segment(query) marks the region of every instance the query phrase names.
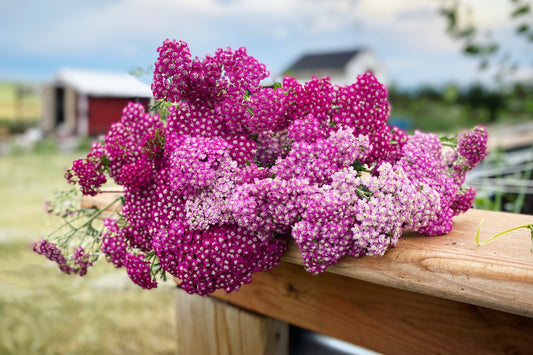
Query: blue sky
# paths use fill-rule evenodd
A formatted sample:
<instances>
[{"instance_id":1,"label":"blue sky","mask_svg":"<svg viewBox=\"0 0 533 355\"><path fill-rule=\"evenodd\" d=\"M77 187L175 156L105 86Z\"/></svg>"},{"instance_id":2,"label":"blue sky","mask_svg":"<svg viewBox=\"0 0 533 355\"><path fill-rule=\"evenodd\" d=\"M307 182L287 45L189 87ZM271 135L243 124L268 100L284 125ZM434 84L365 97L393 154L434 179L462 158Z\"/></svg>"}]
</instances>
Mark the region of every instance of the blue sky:
<instances>
[{"instance_id":1,"label":"blue sky","mask_svg":"<svg viewBox=\"0 0 533 355\"><path fill-rule=\"evenodd\" d=\"M0 0L0 80L47 80L61 67L124 71L137 67L147 68L155 61L157 47L167 38L183 40L189 44L192 54L201 57L220 47L247 47L249 53L265 64L274 76L278 74L300 55L309 52L345 49L363 46L371 47L385 65L392 82L400 86L409 87L425 84L439 85L449 82L467 83L487 76L477 72L477 62L460 54L460 45L445 34L446 22L437 14L441 0L151 0L93 0L89 1L47 0ZM515 43L507 24L510 0L463 0L473 9L474 19L480 27L491 28L496 36L512 47Z\"/></svg>"}]
</instances>

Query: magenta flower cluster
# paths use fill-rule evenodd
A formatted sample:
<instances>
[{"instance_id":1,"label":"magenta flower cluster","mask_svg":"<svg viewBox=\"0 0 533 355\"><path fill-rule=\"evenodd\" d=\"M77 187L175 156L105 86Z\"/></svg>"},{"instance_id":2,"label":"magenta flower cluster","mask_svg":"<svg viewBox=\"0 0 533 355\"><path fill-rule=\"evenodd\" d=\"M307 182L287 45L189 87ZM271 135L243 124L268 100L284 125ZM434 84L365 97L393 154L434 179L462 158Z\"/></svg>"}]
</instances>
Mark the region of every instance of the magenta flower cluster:
<instances>
[{"instance_id":1,"label":"magenta flower cluster","mask_svg":"<svg viewBox=\"0 0 533 355\"><path fill-rule=\"evenodd\" d=\"M84 251L83 247L79 246L74 251L71 262L69 262L61 250L56 244L45 239L43 239L38 242L32 243L32 248L34 252L44 256L49 260L56 263L61 271L70 274L78 274L83 277L87 272L88 268L93 265L93 257Z\"/></svg>"},{"instance_id":2,"label":"magenta flower cluster","mask_svg":"<svg viewBox=\"0 0 533 355\"><path fill-rule=\"evenodd\" d=\"M435 135L418 132L411 136L387 123L390 113L386 89L370 72L359 76L353 85L336 86L327 77L302 84L289 77L273 87L261 87L261 81L269 76L265 66L247 54L245 49L220 49L202 59L192 57L186 43L167 40L158 50L152 87L155 99L166 102L168 114L164 119L146 112L143 106L132 102L124 109L120 122L113 124L102 145L94 145L86 159L78 160L67 174L69 181L79 183L84 194L95 194L105 180L104 171L118 184L124 187L124 203L119 220L105 220L106 229L100 240L100 250L115 267L125 267L132 281L144 288L156 287L155 275L162 270L177 278L185 291L202 295L221 289L231 293L250 281L253 273L273 268L279 263L290 237L298 244L307 271L320 273L345 256L380 256L396 244L403 231L409 229L428 235L444 234L452 229L452 217L472 207L476 190L463 186L464 174L475 167L486 156L487 134L485 127L478 127L459 136L454 148L443 145ZM43 242L35 249L63 266L64 261L57 250ZM80 249L74 258L84 272L86 258Z\"/></svg>"}]
</instances>

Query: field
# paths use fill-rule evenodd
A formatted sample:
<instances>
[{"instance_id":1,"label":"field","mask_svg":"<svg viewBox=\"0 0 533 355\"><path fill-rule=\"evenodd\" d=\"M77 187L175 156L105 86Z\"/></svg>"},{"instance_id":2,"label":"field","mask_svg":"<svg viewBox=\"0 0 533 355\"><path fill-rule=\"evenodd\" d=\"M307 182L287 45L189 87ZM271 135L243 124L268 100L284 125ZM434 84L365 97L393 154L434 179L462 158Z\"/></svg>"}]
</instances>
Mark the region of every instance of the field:
<instances>
[{"instance_id":1,"label":"field","mask_svg":"<svg viewBox=\"0 0 533 355\"><path fill-rule=\"evenodd\" d=\"M35 121L41 116L41 108L42 102L40 90L40 86L35 84L19 84L7 82L0 82L0 119L9 120Z\"/></svg>"},{"instance_id":2,"label":"field","mask_svg":"<svg viewBox=\"0 0 533 355\"><path fill-rule=\"evenodd\" d=\"M55 265L31 251L29 245L51 230L58 221L45 213L44 202L56 190L67 186L63 178L64 170L76 156L75 154L43 153L29 153L0 157L0 354L174 354L176 350L173 299L174 288L172 283L165 284L154 290L145 291L131 284L124 270L117 270L102 260L84 277L61 274Z\"/></svg>"}]
</instances>

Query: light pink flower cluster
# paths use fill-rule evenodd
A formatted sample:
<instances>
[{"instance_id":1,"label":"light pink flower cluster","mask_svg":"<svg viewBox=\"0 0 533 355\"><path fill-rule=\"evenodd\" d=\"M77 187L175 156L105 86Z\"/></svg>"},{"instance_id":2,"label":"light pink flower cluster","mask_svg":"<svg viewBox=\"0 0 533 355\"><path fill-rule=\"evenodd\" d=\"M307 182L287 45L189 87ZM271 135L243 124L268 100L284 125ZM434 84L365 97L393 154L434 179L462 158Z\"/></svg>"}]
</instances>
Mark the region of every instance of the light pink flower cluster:
<instances>
[{"instance_id":1,"label":"light pink flower cluster","mask_svg":"<svg viewBox=\"0 0 533 355\"><path fill-rule=\"evenodd\" d=\"M412 136L387 124L390 108L385 87L370 73L360 75L352 86L334 86L328 78L314 79L304 84L286 76L280 87L262 88L259 82L268 76L265 66L247 54L245 49L220 49L203 59L193 58L184 42L166 40L158 50L152 87L155 99L168 101L168 115L164 121L148 113L138 104L129 104L124 110L121 120L112 126L102 146L94 146L87 158L75 164L68 179L80 184L84 193L94 194L103 181L101 175L104 169L117 184L124 186L123 221L106 220L106 231L101 238L101 250L116 267L125 267L131 279L144 288L156 287L155 274L162 270L179 279L181 287L188 292L206 295L220 288L230 292L251 281L252 273L273 268L279 263L286 247L287 237L291 235L300 248L307 271L319 273L345 256L383 255L389 247L395 246L404 229L409 229L430 235L446 233L451 229L451 217L471 207L475 190L463 187L464 173L478 164L486 154L486 131L482 126L459 137L456 150L446 151L435 135L417 132ZM52 246L42 245L36 249L61 264L63 260ZM84 252L80 249L76 261L85 262Z\"/></svg>"}]
</instances>

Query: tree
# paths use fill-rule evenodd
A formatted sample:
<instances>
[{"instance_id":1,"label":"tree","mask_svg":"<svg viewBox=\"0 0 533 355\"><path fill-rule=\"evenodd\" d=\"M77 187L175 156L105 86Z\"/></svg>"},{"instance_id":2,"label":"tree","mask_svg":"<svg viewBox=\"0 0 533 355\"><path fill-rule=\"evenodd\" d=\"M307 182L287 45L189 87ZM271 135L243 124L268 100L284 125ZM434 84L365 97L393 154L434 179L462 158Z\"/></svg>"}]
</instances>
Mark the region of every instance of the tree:
<instances>
[{"instance_id":1,"label":"tree","mask_svg":"<svg viewBox=\"0 0 533 355\"><path fill-rule=\"evenodd\" d=\"M491 31L485 31L482 33L472 18L472 14L474 10L466 5L464 0L443 0L440 10L440 14L447 20L447 33L453 38L463 43L462 50L465 55L470 56L479 60L479 66L480 70L487 70L490 66L497 70L495 78L499 83L503 83L505 78L513 75L520 65L516 57L516 53L512 53L495 40ZM515 35L525 42L532 50L529 52L533 54L533 15L531 3L527 0L506 0L510 1L512 10L509 14L509 19L510 23L514 28ZM533 60L531 64L533 67Z\"/></svg>"}]
</instances>

